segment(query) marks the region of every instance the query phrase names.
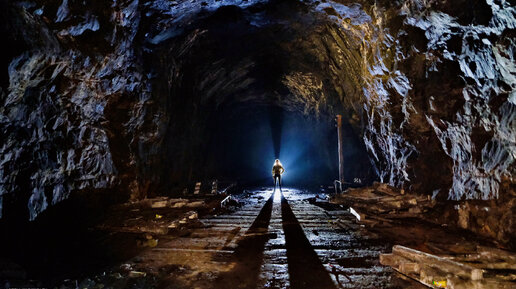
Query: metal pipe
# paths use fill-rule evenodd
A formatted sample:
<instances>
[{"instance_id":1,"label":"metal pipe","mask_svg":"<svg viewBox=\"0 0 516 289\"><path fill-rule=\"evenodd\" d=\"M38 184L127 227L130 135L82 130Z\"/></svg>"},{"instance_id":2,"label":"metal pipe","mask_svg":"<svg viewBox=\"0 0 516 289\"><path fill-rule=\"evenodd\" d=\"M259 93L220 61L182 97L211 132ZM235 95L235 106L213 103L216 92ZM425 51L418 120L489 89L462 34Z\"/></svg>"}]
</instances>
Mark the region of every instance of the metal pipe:
<instances>
[{"instance_id":1,"label":"metal pipe","mask_svg":"<svg viewBox=\"0 0 516 289\"><path fill-rule=\"evenodd\" d=\"M343 147L343 140L342 119L342 114L341 116L340 114L336 116L337 125L338 139L338 148L339 168L339 179L341 183L345 183L344 176L344 168Z\"/></svg>"}]
</instances>

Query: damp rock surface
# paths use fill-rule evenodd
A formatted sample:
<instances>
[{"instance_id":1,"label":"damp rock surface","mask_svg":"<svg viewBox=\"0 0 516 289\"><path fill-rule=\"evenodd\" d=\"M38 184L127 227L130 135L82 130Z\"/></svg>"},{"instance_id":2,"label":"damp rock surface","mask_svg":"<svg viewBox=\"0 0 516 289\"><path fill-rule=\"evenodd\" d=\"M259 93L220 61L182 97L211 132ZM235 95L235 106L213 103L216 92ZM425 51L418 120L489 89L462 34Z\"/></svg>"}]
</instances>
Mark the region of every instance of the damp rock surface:
<instances>
[{"instance_id":1,"label":"damp rock surface","mask_svg":"<svg viewBox=\"0 0 516 289\"><path fill-rule=\"evenodd\" d=\"M490 199L498 197L514 187L516 143L515 8L511 1L338 1L317 2L237 1L125 1L113 3L93 1L47 1L1 2L4 13L0 25L7 42L7 52L2 58L0 111L0 215L32 220L44 210L76 193L118 194L136 199L144 197L169 184L171 174L186 178L203 171L195 157L180 153L190 146L192 151L203 151L203 138L212 133L208 124L213 120L207 112L241 103L249 106L271 104L318 118L331 118L335 112L343 113L357 137L362 140L378 179L395 186L445 199ZM186 166L189 171L183 176L177 172Z\"/></svg>"}]
</instances>

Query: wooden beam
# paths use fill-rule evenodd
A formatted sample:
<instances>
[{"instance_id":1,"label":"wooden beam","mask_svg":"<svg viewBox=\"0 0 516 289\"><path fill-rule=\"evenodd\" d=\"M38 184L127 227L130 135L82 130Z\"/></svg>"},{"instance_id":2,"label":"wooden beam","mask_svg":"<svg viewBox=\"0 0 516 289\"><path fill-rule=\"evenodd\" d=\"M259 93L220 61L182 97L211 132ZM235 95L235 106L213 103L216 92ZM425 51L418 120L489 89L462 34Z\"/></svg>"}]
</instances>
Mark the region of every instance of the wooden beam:
<instances>
[{"instance_id":1,"label":"wooden beam","mask_svg":"<svg viewBox=\"0 0 516 289\"><path fill-rule=\"evenodd\" d=\"M482 256L488 259L498 259L506 261L510 263L516 263L516 255L512 252L507 251L495 248L488 247L482 246L477 246L477 252Z\"/></svg>"},{"instance_id":2,"label":"wooden beam","mask_svg":"<svg viewBox=\"0 0 516 289\"><path fill-rule=\"evenodd\" d=\"M473 280L479 280L483 278L483 270L475 268L447 259L423 252L413 249L398 245L394 245L393 248L392 253L417 262L423 265L435 268L450 273L454 275Z\"/></svg>"},{"instance_id":3,"label":"wooden beam","mask_svg":"<svg viewBox=\"0 0 516 289\"><path fill-rule=\"evenodd\" d=\"M349 209L350 213L354 215L358 221L362 221L365 220L366 217L365 214L360 213L355 210L354 208L350 207Z\"/></svg>"},{"instance_id":4,"label":"wooden beam","mask_svg":"<svg viewBox=\"0 0 516 289\"><path fill-rule=\"evenodd\" d=\"M475 281L470 280L466 280L456 277L449 277L447 280L447 289L511 289L515 288L514 282L502 281L494 279L487 279Z\"/></svg>"},{"instance_id":5,"label":"wooden beam","mask_svg":"<svg viewBox=\"0 0 516 289\"><path fill-rule=\"evenodd\" d=\"M420 266L418 263L414 262L401 262L399 265L398 269L401 273L406 274L419 274L420 272Z\"/></svg>"},{"instance_id":6,"label":"wooden beam","mask_svg":"<svg viewBox=\"0 0 516 289\"><path fill-rule=\"evenodd\" d=\"M406 263L411 262L411 261L403 257L393 254L380 254L379 261L380 259L380 264L384 265L385 266L390 266L394 268L399 268L400 264L402 263Z\"/></svg>"}]
</instances>

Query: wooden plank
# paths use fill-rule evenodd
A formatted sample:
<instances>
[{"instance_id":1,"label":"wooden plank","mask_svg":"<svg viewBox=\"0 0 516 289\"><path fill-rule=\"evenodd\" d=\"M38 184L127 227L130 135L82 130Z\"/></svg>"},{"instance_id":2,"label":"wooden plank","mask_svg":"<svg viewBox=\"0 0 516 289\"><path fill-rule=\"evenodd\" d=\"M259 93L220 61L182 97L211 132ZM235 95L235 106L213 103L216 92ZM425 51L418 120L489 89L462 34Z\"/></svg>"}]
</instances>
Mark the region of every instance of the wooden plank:
<instances>
[{"instance_id":1,"label":"wooden plank","mask_svg":"<svg viewBox=\"0 0 516 289\"><path fill-rule=\"evenodd\" d=\"M204 253L208 252L215 253L224 253L231 254L235 251L230 250L214 249L202 249L182 248L154 248L151 250L156 251L165 251L184 252L199 252Z\"/></svg>"},{"instance_id":2,"label":"wooden plank","mask_svg":"<svg viewBox=\"0 0 516 289\"><path fill-rule=\"evenodd\" d=\"M421 263L421 265L424 265L448 272L454 275L473 280L479 280L483 278L483 271L479 269L459 263L455 261L447 259L399 245L395 245L392 250L393 254L398 255L417 262Z\"/></svg>"},{"instance_id":3,"label":"wooden plank","mask_svg":"<svg viewBox=\"0 0 516 289\"><path fill-rule=\"evenodd\" d=\"M415 279L425 285L432 288L440 288L434 285L436 284L434 282L446 281L447 279L446 280L447 273L442 271L437 268L433 268L428 266L420 265L419 279Z\"/></svg>"},{"instance_id":4,"label":"wooden plank","mask_svg":"<svg viewBox=\"0 0 516 289\"><path fill-rule=\"evenodd\" d=\"M401 262L398 267L398 270L404 274L419 274L420 272L420 266L418 263L412 262Z\"/></svg>"},{"instance_id":5,"label":"wooden plank","mask_svg":"<svg viewBox=\"0 0 516 289\"><path fill-rule=\"evenodd\" d=\"M512 270L516 270L516 263L508 262L497 262L478 254L472 254L474 255L458 256L448 256L443 258L449 259L454 261L464 263L470 266L481 269L488 269L507 270L505 269Z\"/></svg>"},{"instance_id":6,"label":"wooden plank","mask_svg":"<svg viewBox=\"0 0 516 289\"><path fill-rule=\"evenodd\" d=\"M411 261L407 259L398 255L392 254L380 254L379 261L380 259L380 264L384 265L385 266L390 266L396 269L399 268L400 264L403 263L407 263Z\"/></svg>"},{"instance_id":7,"label":"wooden plank","mask_svg":"<svg viewBox=\"0 0 516 289\"><path fill-rule=\"evenodd\" d=\"M493 279L486 279L474 281L472 280L466 280L456 277L447 278L447 289L514 289L516 286L514 282L510 282Z\"/></svg>"},{"instance_id":8,"label":"wooden plank","mask_svg":"<svg viewBox=\"0 0 516 289\"><path fill-rule=\"evenodd\" d=\"M424 285L433 288L437 288L433 284L434 281L441 281L446 280L446 273L436 269L427 266L423 266L419 263L411 262L407 259L402 257L395 254L380 254L380 263L384 265L388 265L390 266L402 275L410 278Z\"/></svg>"},{"instance_id":9,"label":"wooden plank","mask_svg":"<svg viewBox=\"0 0 516 289\"><path fill-rule=\"evenodd\" d=\"M361 221L365 219L365 215L358 212L352 207L349 208L350 213L354 215L357 219L359 221Z\"/></svg>"},{"instance_id":10,"label":"wooden plank","mask_svg":"<svg viewBox=\"0 0 516 289\"><path fill-rule=\"evenodd\" d=\"M506 261L510 263L516 263L516 255L512 252L507 251L495 248L488 247L482 246L477 246L477 251L480 255L485 257L491 260L492 259L498 259Z\"/></svg>"}]
</instances>

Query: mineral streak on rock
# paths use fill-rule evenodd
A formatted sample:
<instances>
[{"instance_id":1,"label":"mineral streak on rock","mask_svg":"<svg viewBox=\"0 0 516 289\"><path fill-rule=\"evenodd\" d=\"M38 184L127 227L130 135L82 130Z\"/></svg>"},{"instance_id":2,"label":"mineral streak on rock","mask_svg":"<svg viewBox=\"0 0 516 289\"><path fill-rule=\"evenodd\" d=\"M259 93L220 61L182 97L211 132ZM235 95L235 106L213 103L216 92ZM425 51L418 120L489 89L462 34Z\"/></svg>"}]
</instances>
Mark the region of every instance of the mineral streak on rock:
<instances>
[{"instance_id":1,"label":"mineral streak on rock","mask_svg":"<svg viewBox=\"0 0 516 289\"><path fill-rule=\"evenodd\" d=\"M164 180L163 167L167 165L165 143L176 143L179 152L183 142L201 142L196 136L207 132L200 106L217 108L229 103L246 102L257 104L273 102L288 109L318 116L344 111L354 129L363 139L380 181L424 193L440 192L440 198L457 199L496 199L507 184L514 184L516 149L516 9L511 1L366 1L287 2L275 1L85 1L38 1L3 2L0 28L8 43L2 64L8 65L8 75L0 74L0 215L19 215L20 203L27 208L26 217L32 220L47 207L65 199L73 192L95 193L107 189L141 199ZM241 50L228 55L206 47L229 39L239 43ZM257 72L271 68L270 79L260 79ZM181 166L182 159L174 159L173 166ZM193 118L192 129L183 132ZM264 48L269 54L262 55L258 47ZM271 63L263 63L272 56Z\"/></svg>"}]
</instances>

